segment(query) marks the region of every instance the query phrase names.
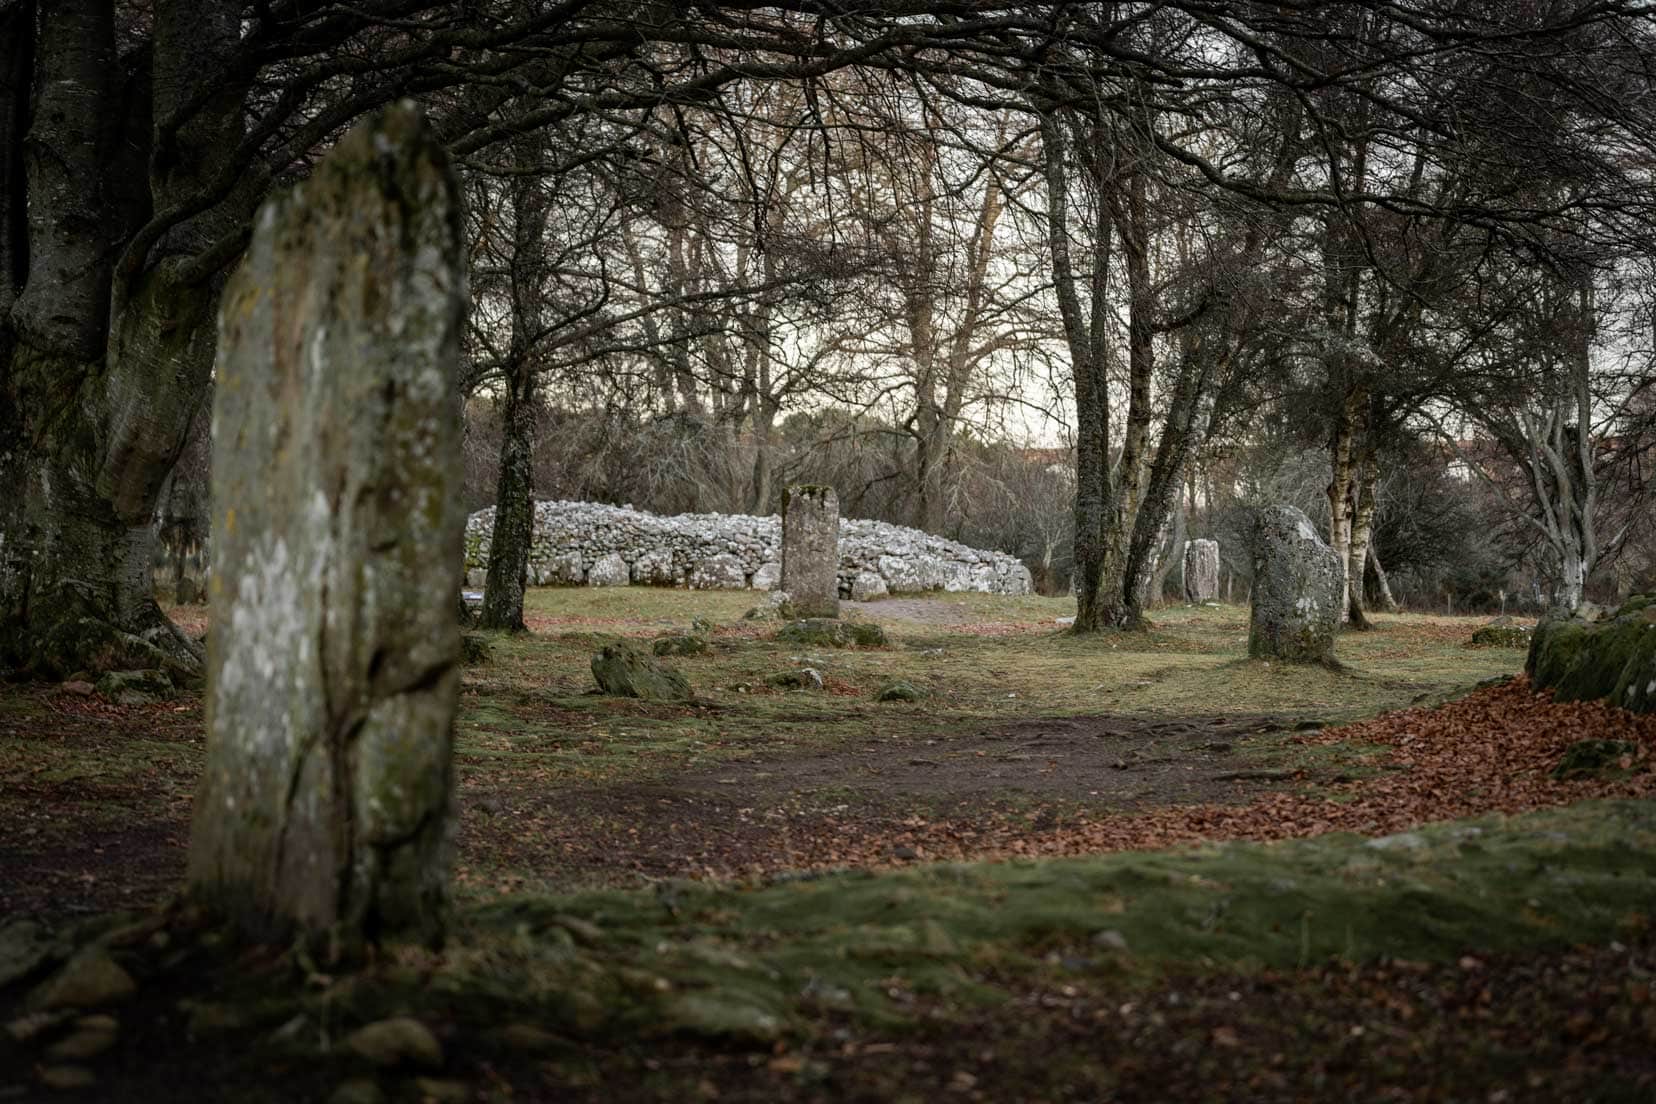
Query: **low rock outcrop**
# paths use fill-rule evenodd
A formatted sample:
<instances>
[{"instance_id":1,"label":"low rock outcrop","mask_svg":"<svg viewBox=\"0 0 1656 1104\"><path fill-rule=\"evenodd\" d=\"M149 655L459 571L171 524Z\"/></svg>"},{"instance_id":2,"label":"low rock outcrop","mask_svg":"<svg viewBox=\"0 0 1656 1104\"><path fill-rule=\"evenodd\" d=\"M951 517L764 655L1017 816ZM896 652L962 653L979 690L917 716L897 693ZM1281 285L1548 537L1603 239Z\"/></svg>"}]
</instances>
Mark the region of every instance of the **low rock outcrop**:
<instances>
[{"instance_id":1,"label":"low rock outcrop","mask_svg":"<svg viewBox=\"0 0 1656 1104\"><path fill-rule=\"evenodd\" d=\"M600 689L606 694L657 701L690 700L694 695L684 675L629 644L619 643L604 646L591 660L591 670Z\"/></svg>"},{"instance_id":2,"label":"low rock outcrop","mask_svg":"<svg viewBox=\"0 0 1656 1104\"><path fill-rule=\"evenodd\" d=\"M1656 595L1639 595L1628 599L1619 609L1590 620L1585 617L1549 617L1536 626L1525 667L1536 689L1553 689L1556 701L1605 700L1637 713L1656 711Z\"/></svg>"},{"instance_id":3,"label":"low rock outcrop","mask_svg":"<svg viewBox=\"0 0 1656 1104\"><path fill-rule=\"evenodd\" d=\"M779 584L781 571L781 518L712 514L659 516L628 508L581 502L547 501L537 502L528 578L533 585L648 585L771 590ZM1021 595L1033 591L1030 572L1018 559L1004 553L980 550L909 528L872 520L840 520L838 586L841 597L864 600L894 593L945 590ZM469 517L466 532L466 566L469 585L482 585L493 525L492 507Z\"/></svg>"}]
</instances>

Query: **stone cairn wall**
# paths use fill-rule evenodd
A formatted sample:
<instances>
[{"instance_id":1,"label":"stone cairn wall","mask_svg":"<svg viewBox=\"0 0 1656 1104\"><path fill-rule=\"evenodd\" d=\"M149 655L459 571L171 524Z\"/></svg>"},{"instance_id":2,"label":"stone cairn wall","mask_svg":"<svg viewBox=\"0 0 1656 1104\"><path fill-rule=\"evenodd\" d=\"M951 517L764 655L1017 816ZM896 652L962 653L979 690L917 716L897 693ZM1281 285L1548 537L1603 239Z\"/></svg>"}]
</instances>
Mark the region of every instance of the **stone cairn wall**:
<instances>
[{"instance_id":1,"label":"stone cairn wall","mask_svg":"<svg viewBox=\"0 0 1656 1104\"><path fill-rule=\"evenodd\" d=\"M529 571L532 585L645 585L772 590L781 585L781 518L713 514L655 515L628 508L581 502L537 501ZM841 596L862 601L895 592L966 591L1019 595L1032 592L1031 573L1018 559L1004 553L978 550L916 530L879 521L840 519L838 582ZM471 516L465 529L467 585L482 586L495 511L490 507Z\"/></svg>"}]
</instances>

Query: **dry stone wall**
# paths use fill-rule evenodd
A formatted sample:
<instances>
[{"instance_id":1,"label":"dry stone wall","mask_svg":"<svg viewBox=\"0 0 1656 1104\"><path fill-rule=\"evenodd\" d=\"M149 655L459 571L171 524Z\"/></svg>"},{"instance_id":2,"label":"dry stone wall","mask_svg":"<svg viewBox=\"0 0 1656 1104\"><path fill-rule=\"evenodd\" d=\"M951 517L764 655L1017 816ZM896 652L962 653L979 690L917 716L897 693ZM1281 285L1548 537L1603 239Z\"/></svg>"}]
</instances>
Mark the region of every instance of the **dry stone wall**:
<instances>
[{"instance_id":1,"label":"dry stone wall","mask_svg":"<svg viewBox=\"0 0 1656 1104\"><path fill-rule=\"evenodd\" d=\"M537 501L528 575L531 585L628 585L686 586L698 589L774 589L781 583L781 518L712 514L655 515L627 508L585 502ZM909 528L872 520L841 519L838 579L841 597L864 601L894 592L969 591L1018 595L1032 592L1031 573L1015 556L980 550ZM491 507L469 517L466 532L467 583L482 586L495 511Z\"/></svg>"}]
</instances>

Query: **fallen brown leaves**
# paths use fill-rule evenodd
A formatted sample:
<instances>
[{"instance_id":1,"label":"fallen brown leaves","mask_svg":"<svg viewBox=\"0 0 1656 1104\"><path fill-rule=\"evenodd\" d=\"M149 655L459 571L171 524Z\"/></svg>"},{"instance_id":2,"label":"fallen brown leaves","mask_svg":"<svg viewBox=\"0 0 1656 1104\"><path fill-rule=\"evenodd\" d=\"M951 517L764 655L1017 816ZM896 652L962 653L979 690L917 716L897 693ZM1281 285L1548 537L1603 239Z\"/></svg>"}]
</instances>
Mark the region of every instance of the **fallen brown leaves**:
<instances>
[{"instance_id":1,"label":"fallen brown leaves","mask_svg":"<svg viewBox=\"0 0 1656 1104\"><path fill-rule=\"evenodd\" d=\"M1217 840L1277 840L1344 831L1373 835L1396 833L1425 823L1497 812L1518 813L1596 798L1656 796L1656 716L1639 716L1599 703L1555 703L1520 678L1435 709L1406 709L1353 725L1295 736L1290 742L1303 745L1366 744L1391 748L1379 777L1332 783L1321 793L1272 792L1245 805L1174 806L1099 815L1065 815L1043 825L1041 817L995 815L958 819L884 821L826 817L810 827L794 822L777 856L787 866L883 866L906 860L948 860L1073 855L1182 846ZM1618 739L1637 746L1633 774L1559 782L1550 774L1568 747L1583 739Z\"/></svg>"}]
</instances>

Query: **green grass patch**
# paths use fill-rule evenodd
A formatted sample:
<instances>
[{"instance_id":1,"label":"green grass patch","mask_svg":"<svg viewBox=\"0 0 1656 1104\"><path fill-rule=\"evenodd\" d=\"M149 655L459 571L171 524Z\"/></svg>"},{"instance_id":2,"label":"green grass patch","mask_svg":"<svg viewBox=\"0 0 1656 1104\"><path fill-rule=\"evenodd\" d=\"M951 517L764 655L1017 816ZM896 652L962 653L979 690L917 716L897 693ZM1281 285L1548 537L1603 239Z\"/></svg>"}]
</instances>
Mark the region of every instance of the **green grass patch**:
<instances>
[{"instance_id":1,"label":"green grass patch","mask_svg":"<svg viewBox=\"0 0 1656 1104\"><path fill-rule=\"evenodd\" d=\"M1055 956L1079 973L1149 981L1168 969L1297 968L1336 958L1442 961L1473 950L1485 953L1602 941L1644 926L1656 894L1656 803L1604 802L1513 818L1489 817L1373 840L1347 835L1272 844L1224 844L1187 851L1034 862L938 865L878 874L851 872L751 886L672 883L650 891L612 891L543 898L516 897L473 908L464 918L460 940L435 981L457 996L482 997L571 1030L642 1030L762 1039L782 1035L797 1018L835 1010L881 1022L902 1021L905 994L925 993L969 1001L994 995L977 980L986 970L1001 978L1050 970Z\"/></svg>"}]
</instances>

